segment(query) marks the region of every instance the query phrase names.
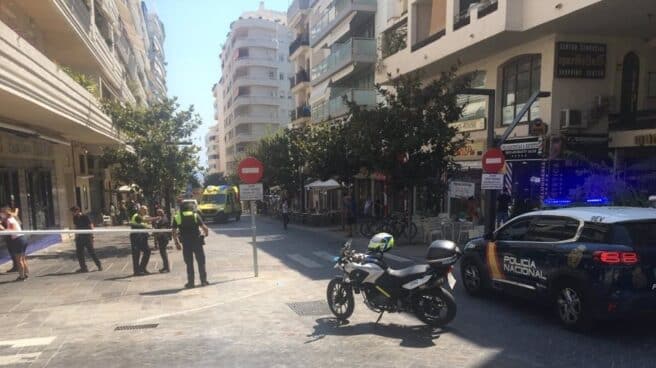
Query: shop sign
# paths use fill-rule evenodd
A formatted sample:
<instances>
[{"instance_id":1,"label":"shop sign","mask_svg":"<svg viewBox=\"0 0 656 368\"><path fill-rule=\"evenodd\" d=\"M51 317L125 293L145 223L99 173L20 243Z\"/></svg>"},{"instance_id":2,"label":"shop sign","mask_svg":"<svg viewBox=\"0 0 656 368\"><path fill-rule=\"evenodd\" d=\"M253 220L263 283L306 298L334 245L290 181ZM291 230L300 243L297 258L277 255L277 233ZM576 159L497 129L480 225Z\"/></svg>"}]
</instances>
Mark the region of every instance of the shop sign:
<instances>
[{"instance_id":1,"label":"shop sign","mask_svg":"<svg viewBox=\"0 0 656 368\"><path fill-rule=\"evenodd\" d=\"M504 174L494 174L482 173L481 188L483 190L502 190L504 183Z\"/></svg>"},{"instance_id":2,"label":"shop sign","mask_svg":"<svg viewBox=\"0 0 656 368\"><path fill-rule=\"evenodd\" d=\"M455 181L451 181L449 184L449 198L461 198L466 199L474 196L475 192L475 185L474 183Z\"/></svg>"},{"instance_id":3,"label":"shop sign","mask_svg":"<svg viewBox=\"0 0 656 368\"><path fill-rule=\"evenodd\" d=\"M458 159L464 159L462 160L471 159L475 159L480 158L485 150L486 142L481 140L468 143L457 151L455 155Z\"/></svg>"},{"instance_id":4,"label":"shop sign","mask_svg":"<svg viewBox=\"0 0 656 368\"><path fill-rule=\"evenodd\" d=\"M650 146L656 146L656 129L643 129L645 130L625 131L610 132L609 137L609 147L612 148L631 147Z\"/></svg>"},{"instance_id":5,"label":"shop sign","mask_svg":"<svg viewBox=\"0 0 656 368\"><path fill-rule=\"evenodd\" d=\"M42 141L38 141L15 136L0 135L0 154L15 156L22 158L37 157L46 157L50 158L54 155L52 147L52 144Z\"/></svg>"},{"instance_id":6,"label":"shop sign","mask_svg":"<svg viewBox=\"0 0 656 368\"><path fill-rule=\"evenodd\" d=\"M524 137L522 138L508 139L501 147L507 161L514 160L535 160L543 158L543 137Z\"/></svg>"},{"instance_id":7,"label":"shop sign","mask_svg":"<svg viewBox=\"0 0 656 368\"><path fill-rule=\"evenodd\" d=\"M651 146L656 145L656 133L651 134L637 135L636 135L634 139L636 147L637 146Z\"/></svg>"},{"instance_id":8,"label":"shop sign","mask_svg":"<svg viewBox=\"0 0 656 368\"><path fill-rule=\"evenodd\" d=\"M485 118L476 119L454 122L449 124L449 127L454 128L458 130L458 132L465 132L481 130L485 130Z\"/></svg>"},{"instance_id":9,"label":"shop sign","mask_svg":"<svg viewBox=\"0 0 656 368\"><path fill-rule=\"evenodd\" d=\"M556 64L555 71L557 79L558 78L604 79L606 75L606 61L607 49L606 44L569 42L558 42L556 46Z\"/></svg>"}]
</instances>

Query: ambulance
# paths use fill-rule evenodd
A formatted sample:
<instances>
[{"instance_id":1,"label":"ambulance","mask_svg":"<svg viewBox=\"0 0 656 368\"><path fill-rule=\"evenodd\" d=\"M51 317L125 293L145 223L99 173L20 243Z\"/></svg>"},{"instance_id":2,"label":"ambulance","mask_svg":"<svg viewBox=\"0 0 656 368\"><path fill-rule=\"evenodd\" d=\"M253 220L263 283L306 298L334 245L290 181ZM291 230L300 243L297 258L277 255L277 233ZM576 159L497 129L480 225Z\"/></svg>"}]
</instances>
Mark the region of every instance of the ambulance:
<instances>
[{"instance_id":1,"label":"ambulance","mask_svg":"<svg viewBox=\"0 0 656 368\"><path fill-rule=\"evenodd\" d=\"M235 218L236 222L240 220L242 210L239 198L238 187L224 185L220 186L209 186L204 189L199 206L199 210L204 221L211 220L217 222L224 222L231 218Z\"/></svg>"}]
</instances>

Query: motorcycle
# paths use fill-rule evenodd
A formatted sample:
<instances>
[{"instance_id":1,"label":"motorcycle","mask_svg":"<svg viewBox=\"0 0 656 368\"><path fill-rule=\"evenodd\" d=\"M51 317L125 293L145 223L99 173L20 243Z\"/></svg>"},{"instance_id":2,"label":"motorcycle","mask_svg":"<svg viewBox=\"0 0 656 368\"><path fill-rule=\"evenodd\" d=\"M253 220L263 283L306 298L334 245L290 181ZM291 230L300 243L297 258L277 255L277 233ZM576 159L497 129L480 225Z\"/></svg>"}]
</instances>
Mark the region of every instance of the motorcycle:
<instances>
[{"instance_id":1,"label":"motorcycle","mask_svg":"<svg viewBox=\"0 0 656 368\"><path fill-rule=\"evenodd\" d=\"M385 312L401 312L412 313L425 324L435 327L441 327L452 321L455 317L457 309L455 300L449 289L453 291L456 281L452 273L453 267L461 256L461 252L453 241L437 240L431 244L427 252L427 264L417 265L397 270L388 267L384 259L384 251L357 253L351 247L352 243L350 239L344 244L339 257L335 257L335 268L341 271L343 275L332 279L327 286L327 301L330 309L338 320L346 321L354 312L354 294L362 294L364 303L370 309L379 314L377 323Z\"/></svg>"}]
</instances>

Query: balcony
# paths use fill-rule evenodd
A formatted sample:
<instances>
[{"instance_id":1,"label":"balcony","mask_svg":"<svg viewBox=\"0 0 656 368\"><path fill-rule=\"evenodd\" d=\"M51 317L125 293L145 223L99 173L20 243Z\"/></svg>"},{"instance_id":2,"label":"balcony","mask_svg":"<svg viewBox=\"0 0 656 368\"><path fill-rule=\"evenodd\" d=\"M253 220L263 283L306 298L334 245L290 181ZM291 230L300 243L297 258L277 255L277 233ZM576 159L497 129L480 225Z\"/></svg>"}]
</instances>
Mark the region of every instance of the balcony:
<instances>
[{"instance_id":1,"label":"balcony","mask_svg":"<svg viewBox=\"0 0 656 368\"><path fill-rule=\"evenodd\" d=\"M344 96L350 101L352 101L361 106L368 107L374 107L376 104L376 91L371 89L358 89L336 88L331 91L331 99L325 102L313 105L311 115L313 122L321 122L347 114L349 111L348 107L344 102Z\"/></svg>"},{"instance_id":2,"label":"balcony","mask_svg":"<svg viewBox=\"0 0 656 368\"><path fill-rule=\"evenodd\" d=\"M280 105L281 101L280 97L274 96L264 96L244 95L235 97L233 106L246 105L265 105L276 106Z\"/></svg>"},{"instance_id":3,"label":"balcony","mask_svg":"<svg viewBox=\"0 0 656 368\"><path fill-rule=\"evenodd\" d=\"M302 33L290 44L289 48L289 52L290 58L293 58L294 54L300 47L305 46L309 46L309 34L307 33Z\"/></svg>"},{"instance_id":4,"label":"balcony","mask_svg":"<svg viewBox=\"0 0 656 368\"><path fill-rule=\"evenodd\" d=\"M308 75L307 71L302 69L297 72L295 76L292 80L291 88L293 89L294 88L302 83L306 83L310 81L309 75Z\"/></svg>"},{"instance_id":5,"label":"balcony","mask_svg":"<svg viewBox=\"0 0 656 368\"><path fill-rule=\"evenodd\" d=\"M276 124L280 122L280 120L277 114L244 114L235 116L233 123L237 126L243 124Z\"/></svg>"},{"instance_id":6,"label":"balcony","mask_svg":"<svg viewBox=\"0 0 656 368\"><path fill-rule=\"evenodd\" d=\"M609 131L624 131L635 130L652 129L656 128L656 110L643 110L630 114L609 114Z\"/></svg>"},{"instance_id":7,"label":"balcony","mask_svg":"<svg viewBox=\"0 0 656 368\"><path fill-rule=\"evenodd\" d=\"M294 110L291 113L291 120L294 121L300 119L307 118L311 117L311 109L309 105L302 105L304 106L299 106Z\"/></svg>"},{"instance_id":8,"label":"balcony","mask_svg":"<svg viewBox=\"0 0 656 368\"><path fill-rule=\"evenodd\" d=\"M310 77L313 85L317 84L334 74L341 69L355 62L362 63L375 63L377 57L376 40L369 38L353 38L344 43L334 45L330 55L320 63L311 69L311 73Z\"/></svg>"},{"instance_id":9,"label":"balcony","mask_svg":"<svg viewBox=\"0 0 656 368\"><path fill-rule=\"evenodd\" d=\"M333 7L310 20L311 29L310 30L310 44L313 48L320 40L324 38L326 34L349 15L354 12L359 11L374 13L377 11L377 0L333 0Z\"/></svg>"},{"instance_id":10,"label":"balcony","mask_svg":"<svg viewBox=\"0 0 656 368\"><path fill-rule=\"evenodd\" d=\"M386 58L406 48L407 46L408 29L408 25L407 18L405 18L397 24L392 27L384 32L381 39L381 53L383 58Z\"/></svg>"},{"instance_id":11,"label":"balcony","mask_svg":"<svg viewBox=\"0 0 656 368\"><path fill-rule=\"evenodd\" d=\"M232 65L227 66L224 70L235 70L240 67L259 66L267 67L272 68L278 68L278 62L275 58L255 57L247 56L243 56L235 59Z\"/></svg>"},{"instance_id":12,"label":"balcony","mask_svg":"<svg viewBox=\"0 0 656 368\"><path fill-rule=\"evenodd\" d=\"M309 0L294 0L290 6L287 11L287 20L289 24L293 23L292 21L300 12L309 8Z\"/></svg>"},{"instance_id":13,"label":"balcony","mask_svg":"<svg viewBox=\"0 0 656 368\"><path fill-rule=\"evenodd\" d=\"M84 88L72 79L68 74L41 52L27 42L14 31L0 21L0 95L0 105L12 107L3 110L3 117L8 120L29 124L31 128L60 135L68 139L91 144L119 144L118 133L113 126L111 120L101 109L98 100Z\"/></svg>"}]
</instances>

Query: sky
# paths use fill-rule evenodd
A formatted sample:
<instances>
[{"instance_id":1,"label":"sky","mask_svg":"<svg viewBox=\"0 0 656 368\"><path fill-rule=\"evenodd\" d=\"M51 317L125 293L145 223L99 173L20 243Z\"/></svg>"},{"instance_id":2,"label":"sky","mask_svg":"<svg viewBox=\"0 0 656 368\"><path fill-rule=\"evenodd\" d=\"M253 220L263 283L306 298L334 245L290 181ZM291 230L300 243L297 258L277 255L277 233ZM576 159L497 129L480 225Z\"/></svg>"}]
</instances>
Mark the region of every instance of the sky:
<instances>
[{"instance_id":1,"label":"sky","mask_svg":"<svg viewBox=\"0 0 656 368\"><path fill-rule=\"evenodd\" d=\"M192 104L203 120L201 128L196 132L194 142L202 147L201 158L201 165L205 164L204 136L210 126L214 125L214 115L212 87L221 78L219 55L232 21L236 20L244 11L255 11L258 7L261 0L148 0L149 10L155 10L164 24L166 34L165 47L167 67L167 84L169 97L178 97L178 101L183 108ZM265 0L265 8L286 12L292 0Z\"/></svg>"}]
</instances>

